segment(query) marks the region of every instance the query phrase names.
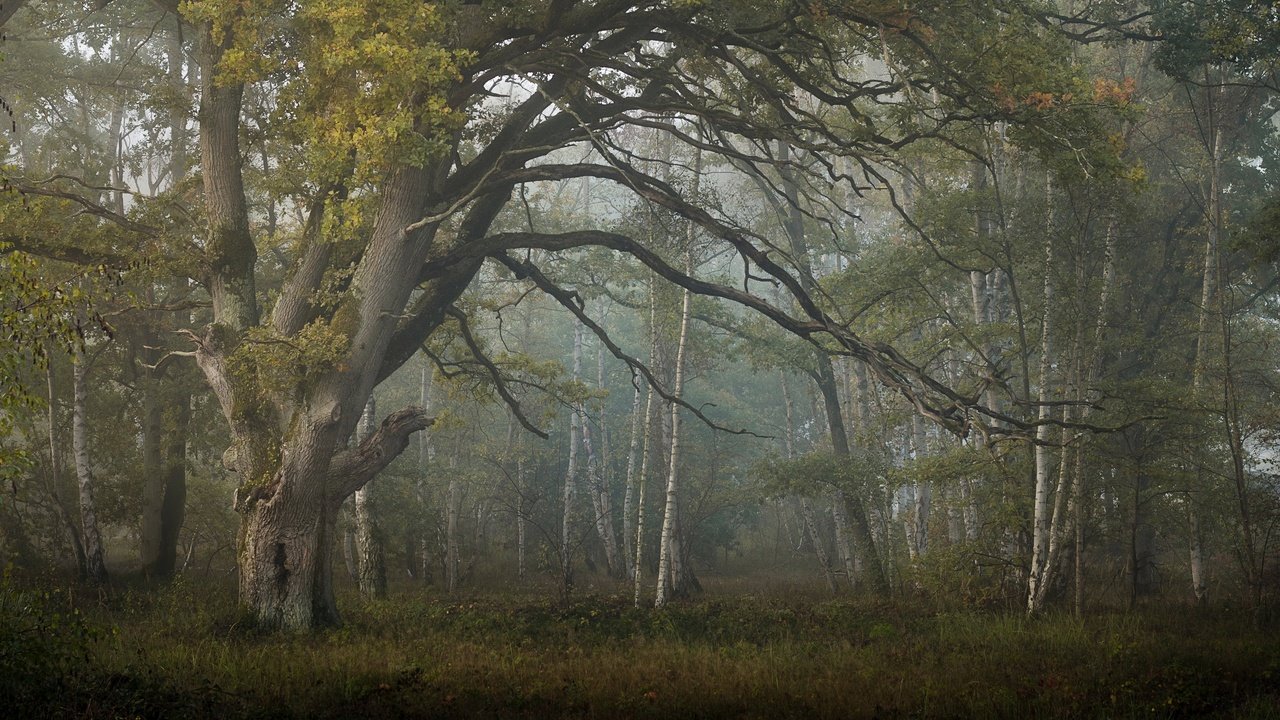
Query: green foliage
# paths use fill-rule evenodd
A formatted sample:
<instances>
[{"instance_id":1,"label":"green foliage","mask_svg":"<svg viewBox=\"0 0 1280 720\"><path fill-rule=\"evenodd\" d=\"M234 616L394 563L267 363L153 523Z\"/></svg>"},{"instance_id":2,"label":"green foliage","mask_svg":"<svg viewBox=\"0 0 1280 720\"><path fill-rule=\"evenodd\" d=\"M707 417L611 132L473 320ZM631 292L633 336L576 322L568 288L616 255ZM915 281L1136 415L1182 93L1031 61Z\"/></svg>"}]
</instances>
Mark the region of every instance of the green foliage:
<instances>
[{"instance_id":1,"label":"green foliage","mask_svg":"<svg viewBox=\"0 0 1280 720\"><path fill-rule=\"evenodd\" d=\"M781 497L789 495L815 496L827 492L833 488L856 493L860 496L866 495L882 481L889 471L882 457L876 454L856 452L850 456L840 457L829 452L815 451L790 460L782 459L776 456L766 457L755 466L754 473L760 482L760 491L764 497Z\"/></svg>"},{"instance_id":2,"label":"green foliage","mask_svg":"<svg viewBox=\"0 0 1280 720\"><path fill-rule=\"evenodd\" d=\"M226 83L270 78L282 84L275 118L288 126L285 132L304 146L303 176L321 189L350 176L352 186L366 185L396 164L421 165L448 147L448 138L466 122L465 112L451 105L445 92L460 78L460 68L470 56L467 52L448 49L439 40L448 32L440 4L402 0L329 0L307 3L297 8L282 2L243 3L220 0L187 0L183 5L183 16L211 23L216 41L229 35L235 40L220 62L221 81Z\"/></svg>"},{"instance_id":3,"label":"green foliage","mask_svg":"<svg viewBox=\"0 0 1280 720\"><path fill-rule=\"evenodd\" d=\"M7 711L50 703L79 682L88 670L91 643L98 639L101 633L90 625L67 593L60 591L43 591L23 588L12 582L7 571L0 583L0 695L10 707Z\"/></svg>"},{"instance_id":4,"label":"green foliage","mask_svg":"<svg viewBox=\"0 0 1280 720\"><path fill-rule=\"evenodd\" d=\"M294 336L287 338L279 337L270 328L262 327L250 329L228 364L231 374L243 391L252 388L259 392L278 393L291 397L304 390L321 377L331 371L345 355L350 343L350 337L325 319L318 319L308 324ZM252 393L246 393L242 397L252 397Z\"/></svg>"},{"instance_id":5,"label":"green foliage","mask_svg":"<svg viewBox=\"0 0 1280 720\"><path fill-rule=\"evenodd\" d=\"M1276 23L1274 3L1264 0L1159 0L1152 4L1153 26L1165 39L1156 48L1156 62L1163 71L1180 80L1199 80L1198 74L1205 65L1215 63L1233 64L1246 71L1255 65L1266 66L1280 50L1280 24Z\"/></svg>"},{"instance_id":6,"label":"green foliage","mask_svg":"<svg viewBox=\"0 0 1280 720\"><path fill-rule=\"evenodd\" d=\"M43 408L44 398L29 388L34 381L32 370L40 371L47 368L50 352L71 353L78 348L83 349L85 332L89 327L77 317L89 303L90 293L83 282L87 279L114 277L105 267L81 269L63 275L61 279L50 279L48 265L25 253L17 252L0 242L0 309L0 480L19 476L30 461L24 448L8 445L14 434L16 416ZM96 324L106 327L101 317L95 313L91 317Z\"/></svg>"}]
</instances>

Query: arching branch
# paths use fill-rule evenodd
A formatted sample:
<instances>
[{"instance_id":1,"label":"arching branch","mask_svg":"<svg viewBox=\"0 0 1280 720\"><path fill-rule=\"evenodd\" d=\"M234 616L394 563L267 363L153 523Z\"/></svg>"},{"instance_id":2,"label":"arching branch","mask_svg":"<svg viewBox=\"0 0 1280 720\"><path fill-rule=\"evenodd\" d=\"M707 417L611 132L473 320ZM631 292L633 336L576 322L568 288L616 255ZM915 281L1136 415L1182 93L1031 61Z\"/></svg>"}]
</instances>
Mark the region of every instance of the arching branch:
<instances>
[{"instance_id":1,"label":"arching branch","mask_svg":"<svg viewBox=\"0 0 1280 720\"><path fill-rule=\"evenodd\" d=\"M471 330L465 313L451 305L445 310L458 324L460 334L472 355L487 371L498 394L508 406L515 417L526 430L544 439L549 439L549 434L535 426L523 412L519 402L511 393L498 367L481 349Z\"/></svg>"}]
</instances>

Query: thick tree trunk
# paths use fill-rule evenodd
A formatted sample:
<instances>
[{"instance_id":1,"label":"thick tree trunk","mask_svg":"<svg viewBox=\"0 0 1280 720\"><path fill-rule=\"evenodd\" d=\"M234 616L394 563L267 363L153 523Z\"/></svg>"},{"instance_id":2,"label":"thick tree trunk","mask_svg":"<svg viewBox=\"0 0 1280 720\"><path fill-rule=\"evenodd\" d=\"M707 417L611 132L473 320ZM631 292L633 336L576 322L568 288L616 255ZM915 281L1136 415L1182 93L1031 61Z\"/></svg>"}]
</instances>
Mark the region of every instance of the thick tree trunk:
<instances>
[{"instance_id":1,"label":"thick tree trunk","mask_svg":"<svg viewBox=\"0 0 1280 720\"><path fill-rule=\"evenodd\" d=\"M86 577L90 582L102 584L108 580L104 557L104 548L96 514L94 478L92 473L88 438L86 368L87 359L83 352L77 352L73 366L73 453L78 486L82 541L86 560Z\"/></svg>"}]
</instances>

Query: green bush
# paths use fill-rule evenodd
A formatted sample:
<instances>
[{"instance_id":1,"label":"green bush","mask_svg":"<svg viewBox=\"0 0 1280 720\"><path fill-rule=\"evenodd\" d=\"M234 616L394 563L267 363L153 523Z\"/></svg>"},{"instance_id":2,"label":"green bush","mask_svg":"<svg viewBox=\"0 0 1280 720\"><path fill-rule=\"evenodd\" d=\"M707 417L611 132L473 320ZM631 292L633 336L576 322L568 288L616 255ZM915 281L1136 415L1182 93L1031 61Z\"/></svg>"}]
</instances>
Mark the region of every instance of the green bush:
<instances>
[{"instance_id":1,"label":"green bush","mask_svg":"<svg viewBox=\"0 0 1280 720\"><path fill-rule=\"evenodd\" d=\"M70 595L60 590L44 591L17 588L7 576L0 582L0 697L7 698L11 709L43 704L73 688L90 667L90 647L97 634L75 606Z\"/></svg>"}]
</instances>

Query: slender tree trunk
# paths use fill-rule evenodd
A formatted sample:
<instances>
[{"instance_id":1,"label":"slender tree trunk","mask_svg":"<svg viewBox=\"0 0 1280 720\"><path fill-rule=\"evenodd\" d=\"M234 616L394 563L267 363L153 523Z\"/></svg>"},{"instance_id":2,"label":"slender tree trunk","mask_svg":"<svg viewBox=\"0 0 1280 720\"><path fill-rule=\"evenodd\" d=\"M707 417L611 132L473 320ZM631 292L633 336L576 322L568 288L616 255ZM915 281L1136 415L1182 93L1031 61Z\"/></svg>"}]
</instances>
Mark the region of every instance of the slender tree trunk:
<instances>
[{"instance_id":1,"label":"slender tree trunk","mask_svg":"<svg viewBox=\"0 0 1280 720\"><path fill-rule=\"evenodd\" d=\"M1027 612L1032 615L1040 610L1043 596L1042 588L1048 581L1048 554L1049 536L1051 531L1049 513L1051 462L1050 452L1047 445L1050 439L1050 408L1048 404L1051 379L1053 286L1052 278L1054 255L1052 216L1045 228L1043 305L1041 335L1041 354L1039 366L1038 408L1037 417L1041 424L1037 427L1034 451L1034 473L1035 483L1031 566L1028 578ZM1046 180L1046 203L1052 203L1051 182Z\"/></svg>"},{"instance_id":2,"label":"slender tree trunk","mask_svg":"<svg viewBox=\"0 0 1280 720\"><path fill-rule=\"evenodd\" d=\"M50 477L49 492L73 553L79 579L88 579L88 562L80 530L79 524L73 519L60 489L63 474L62 455L57 438L57 399L54 364L51 353L49 363L46 369L48 397L48 437L50 449Z\"/></svg>"},{"instance_id":3,"label":"slender tree trunk","mask_svg":"<svg viewBox=\"0 0 1280 720\"><path fill-rule=\"evenodd\" d=\"M649 463L653 441L653 417L657 409L655 405L655 394L653 388L649 386L645 406L645 412L643 434L643 447L641 453L641 466L636 479L637 489L637 500L635 538L635 559L633 564L634 578L634 603L637 608L641 607L642 595L645 520L646 516L646 493Z\"/></svg>"},{"instance_id":4,"label":"slender tree trunk","mask_svg":"<svg viewBox=\"0 0 1280 720\"><path fill-rule=\"evenodd\" d=\"M561 568L560 587L561 601L567 601L572 585L572 553L574 548L573 535L574 503L577 479L577 458L581 417L581 403L576 403L569 413L569 441L568 458L563 490L563 509L561 535ZM573 350L573 379L578 382L581 377L582 343L582 325L576 322Z\"/></svg>"},{"instance_id":5,"label":"slender tree trunk","mask_svg":"<svg viewBox=\"0 0 1280 720\"><path fill-rule=\"evenodd\" d=\"M636 608L641 608L642 592L645 520L646 514L646 498L651 454L654 447L653 437L654 417L655 413L660 411L655 403L655 392L653 386L649 384L645 404L643 424L643 446L641 452L641 463L636 482L638 487L637 496L634 574L634 603ZM657 311L656 288L651 278L648 289L650 350L649 361L650 367L656 367L658 358Z\"/></svg>"},{"instance_id":6,"label":"slender tree trunk","mask_svg":"<svg viewBox=\"0 0 1280 720\"><path fill-rule=\"evenodd\" d=\"M1209 349L1209 313L1218 292L1216 287L1218 250L1218 238L1215 224L1211 219L1209 232L1205 244L1201 297L1198 319L1196 352L1193 364L1192 401L1197 405L1203 401L1203 388ZM1205 483L1204 469L1197 463L1194 487L1185 496L1189 528L1189 562L1193 595L1196 603L1203 604L1207 601L1207 588L1198 495ZM1211 199L1215 194L1217 160L1216 155L1211 161Z\"/></svg>"},{"instance_id":7,"label":"slender tree trunk","mask_svg":"<svg viewBox=\"0 0 1280 720\"><path fill-rule=\"evenodd\" d=\"M384 544L378 524L370 486L366 484L355 492L354 503L356 527L357 563L359 576L358 583L361 594L367 598L378 599L385 598L387 593L387 581ZM362 420L360 438L362 442L373 434L376 426L376 403L372 395L366 404Z\"/></svg>"},{"instance_id":8,"label":"slender tree trunk","mask_svg":"<svg viewBox=\"0 0 1280 720\"><path fill-rule=\"evenodd\" d=\"M912 506L907 525L909 556L916 561L927 551L928 539L928 519L931 508L932 496L932 489L929 483L921 483L913 486ZM913 456L918 460L925 456L927 444L927 438L923 422L919 415L912 415L912 440Z\"/></svg>"},{"instance_id":9,"label":"slender tree trunk","mask_svg":"<svg viewBox=\"0 0 1280 720\"><path fill-rule=\"evenodd\" d=\"M91 468L88 434L86 371L87 358L82 351L77 351L73 368L73 452L78 483L81 526L81 533L86 560L87 580L97 584L107 583L108 577L104 559L103 543L97 519L94 496L95 482Z\"/></svg>"},{"instance_id":10,"label":"slender tree trunk","mask_svg":"<svg viewBox=\"0 0 1280 720\"><path fill-rule=\"evenodd\" d=\"M797 185L789 167L791 149L784 143L779 143L780 170L788 211L783 219L794 259L799 265L799 280L804 292L813 294L813 279ZM885 571L870 529L870 522L863 498L850 494L845 494L845 514L851 522L852 535L850 552L856 549L862 553L861 563L869 585L877 593L887 593L888 587ZM830 355L820 350L815 350L814 356L817 373L814 379L822 396L833 453L838 458L850 458L849 443L840 406L835 374Z\"/></svg>"},{"instance_id":11,"label":"slender tree trunk","mask_svg":"<svg viewBox=\"0 0 1280 720\"><path fill-rule=\"evenodd\" d=\"M627 578L633 579L635 572L635 529L636 523L634 519L636 457L640 444L640 429L641 393L638 381L634 388L626 471L623 508L623 549L626 566L625 570Z\"/></svg>"},{"instance_id":12,"label":"slender tree trunk","mask_svg":"<svg viewBox=\"0 0 1280 720\"><path fill-rule=\"evenodd\" d=\"M165 486L165 465L162 446L163 426L163 407L160 396L160 379L148 373L141 380L143 394L141 418L142 422L142 508L139 538L139 558L145 575L152 575L160 553L160 546ZM153 333L147 331L143 336L145 345L158 346L160 342ZM144 351L143 356L148 364L155 364L157 353ZM143 322L156 319L152 316Z\"/></svg>"},{"instance_id":13,"label":"slender tree trunk","mask_svg":"<svg viewBox=\"0 0 1280 720\"><path fill-rule=\"evenodd\" d=\"M458 455L461 447L456 445L450 460L450 478L447 489L445 516L445 569L446 591L452 595L458 590L460 562L459 529L461 506L461 488L457 476Z\"/></svg>"},{"instance_id":14,"label":"slender tree trunk","mask_svg":"<svg viewBox=\"0 0 1280 720\"><path fill-rule=\"evenodd\" d=\"M191 415L190 396L179 388L175 388L178 396L170 407L171 432L166 434L163 485L163 499L161 504L159 547L150 571L154 578L171 578L176 570L180 533L185 521L185 505L187 493L186 468L187 433Z\"/></svg>"},{"instance_id":15,"label":"slender tree trunk","mask_svg":"<svg viewBox=\"0 0 1280 720\"><path fill-rule=\"evenodd\" d=\"M666 487L666 497L659 551L659 563L656 589L655 606L661 608L667 603L670 593L680 587L673 579L673 566L680 561L675 552L679 495L680 427L681 416L679 404L672 402L670 406L671 430L670 453ZM675 363L675 376L673 394L675 398L683 398L688 333L691 310L691 293L686 288L682 295L681 316ZM693 231L690 230L685 249L685 273L693 274ZM701 156L699 152L694 163L695 177L693 195L698 193L697 187L701 169Z\"/></svg>"},{"instance_id":16,"label":"slender tree trunk","mask_svg":"<svg viewBox=\"0 0 1280 720\"><path fill-rule=\"evenodd\" d=\"M597 455L589 420L584 411L582 426L582 443L587 455L587 473L591 489L594 523L605 552L609 576L622 577L623 571L613 521L611 497L607 480L608 464L606 453L606 416L603 401L598 415L601 452ZM603 354L597 352L597 387L604 391ZM582 325L578 323L578 334L582 333Z\"/></svg>"},{"instance_id":17,"label":"slender tree trunk","mask_svg":"<svg viewBox=\"0 0 1280 720\"><path fill-rule=\"evenodd\" d=\"M424 584L429 582L431 577L431 558L432 552L431 523L424 521L428 516L428 500L430 492L428 475L433 454L432 439L430 433L421 433L418 438L417 476L414 485L419 516L412 527L416 528L417 541L421 555L418 564L418 571ZM431 363L428 361L423 364L420 383L420 402L425 412L430 413L432 408L432 393L434 376Z\"/></svg>"},{"instance_id":18,"label":"slender tree trunk","mask_svg":"<svg viewBox=\"0 0 1280 720\"><path fill-rule=\"evenodd\" d=\"M516 517L517 527L517 577L522 582L526 579L527 531L527 514L525 496L526 489L524 456L518 455L516 461L517 509Z\"/></svg>"}]
</instances>

